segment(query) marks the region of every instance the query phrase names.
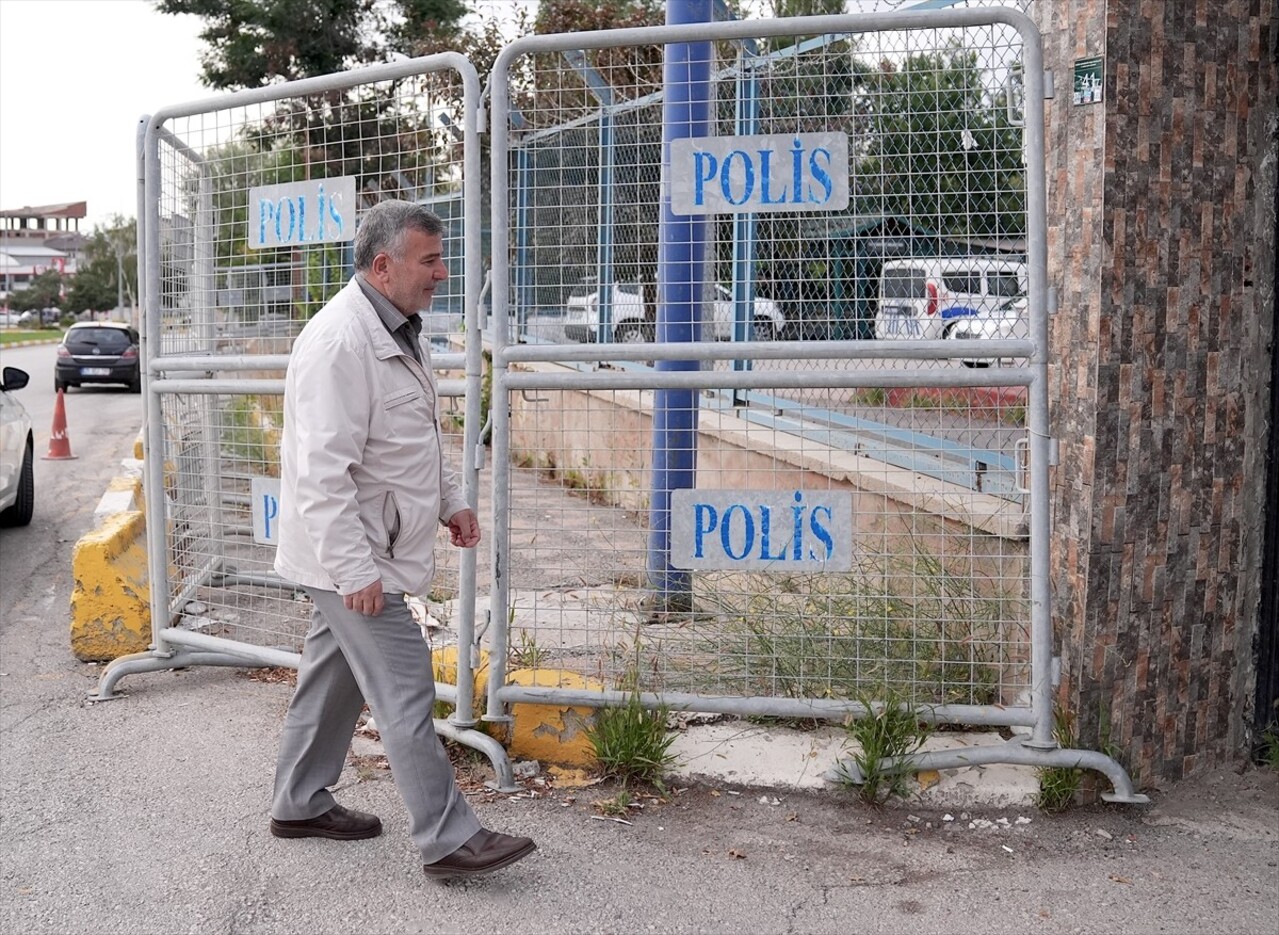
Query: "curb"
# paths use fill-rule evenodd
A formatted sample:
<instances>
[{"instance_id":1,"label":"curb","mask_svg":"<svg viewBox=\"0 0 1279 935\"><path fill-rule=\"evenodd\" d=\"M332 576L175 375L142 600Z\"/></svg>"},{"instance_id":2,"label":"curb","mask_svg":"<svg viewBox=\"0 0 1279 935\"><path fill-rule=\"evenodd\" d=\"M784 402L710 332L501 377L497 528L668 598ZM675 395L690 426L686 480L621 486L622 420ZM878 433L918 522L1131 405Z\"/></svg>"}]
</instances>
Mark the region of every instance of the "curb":
<instances>
[{"instance_id":1,"label":"curb","mask_svg":"<svg viewBox=\"0 0 1279 935\"><path fill-rule=\"evenodd\" d=\"M100 527L81 537L74 548L72 563L74 585L70 601L71 616L70 641L72 652L81 661L108 661L127 654L145 651L151 643L151 623L144 514L140 511L124 510L105 516Z\"/></svg>"},{"instance_id":2,"label":"curb","mask_svg":"<svg viewBox=\"0 0 1279 935\"><path fill-rule=\"evenodd\" d=\"M112 478L94 510L94 528L77 541L72 556L73 589L70 601L70 644L73 654L82 661L108 661L123 655L146 651L152 643L147 546L141 463L142 436L140 432L134 444L135 458L122 461L123 474Z\"/></svg>"},{"instance_id":3,"label":"curb","mask_svg":"<svg viewBox=\"0 0 1279 935\"><path fill-rule=\"evenodd\" d=\"M62 337L47 339L22 341L4 344L0 346L6 349L13 349L25 347L48 345L60 343Z\"/></svg>"}]
</instances>

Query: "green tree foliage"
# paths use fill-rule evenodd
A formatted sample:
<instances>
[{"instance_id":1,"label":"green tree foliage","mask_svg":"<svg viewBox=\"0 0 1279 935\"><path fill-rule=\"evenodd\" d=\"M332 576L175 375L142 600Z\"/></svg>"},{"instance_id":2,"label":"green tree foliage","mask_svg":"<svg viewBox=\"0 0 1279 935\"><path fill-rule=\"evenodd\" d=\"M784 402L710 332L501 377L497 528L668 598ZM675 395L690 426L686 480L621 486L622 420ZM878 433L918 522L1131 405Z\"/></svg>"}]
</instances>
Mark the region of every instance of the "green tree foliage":
<instances>
[{"instance_id":1,"label":"green tree foliage","mask_svg":"<svg viewBox=\"0 0 1279 935\"><path fill-rule=\"evenodd\" d=\"M769 0L768 4L773 18L787 18L791 17L837 15L847 12L845 0ZM789 47L800 41L804 37L784 36L770 38L766 44L769 50L774 50Z\"/></svg>"},{"instance_id":2,"label":"green tree foliage","mask_svg":"<svg viewBox=\"0 0 1279 935\"><path fill-rule=\"evenodd\" d=\"M910 56L900 64L884 61L876 71L864 76L859 105L864 120L865 150L854 176L859 212L907 217L916 225L951 236L1007 237L1025 234L1025 180L1020 129L1009 124L1003 92L994 92L979 65L976 53L956 47L939 53Z\"/></svg>"},{"instance_id":3,"label":"green tree foliage","mask_svg":"<svg viewBox=\"0 0 1279 935\"><path fill-rule=\"evenodd\" d=\"M86 245L62 307L66 311L78 313L87 310L104 310L116 307L122 293L125 305L134 305L137 292L136 221L116 216L108 225L97 227ZM123 271L123 282L119 277Z\"/></svg>"},{"instance_id":4,"label":"green tree foliage","mask_svg":"<svg viewBox=\"0 0 1279 935\"><path fill-rule=\"evenodd\" d=\"M461 0L337 0L157 0L157 10L169 14L191 14L203 18L206 24L199 37L208 45L202 59L202 81L212 89L229 90L257 87L276 82L334 73L356 65L384 61L392 51L408 54L426 37L451 33L468 10Z\"/></svg>"},{"instance_id":5,"label":"green tree foliage","mask_svg":"<svg viewBox=\"0 0 1279 935\"><path fill-rule=\"evenodd\" d=\"M11 293L8 302L11 311L20 312L42 309L48 307L61 307L62 303L61 299L65 278L57 269L48 269L32 278L27 289Z\"/></svg>"}]
</instances>

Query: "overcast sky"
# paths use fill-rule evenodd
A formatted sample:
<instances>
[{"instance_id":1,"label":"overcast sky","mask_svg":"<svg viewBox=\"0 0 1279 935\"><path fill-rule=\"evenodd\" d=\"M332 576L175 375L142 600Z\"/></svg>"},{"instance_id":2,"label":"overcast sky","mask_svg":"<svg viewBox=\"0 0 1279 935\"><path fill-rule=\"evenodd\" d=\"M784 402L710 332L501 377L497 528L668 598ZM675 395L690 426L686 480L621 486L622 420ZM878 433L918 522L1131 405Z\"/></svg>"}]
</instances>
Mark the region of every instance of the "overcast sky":
<instances>
[{"instance_id":1,"label":"overcast sky","mask_svg":"<svg viewBox=\"0 0 1279 935\"><path fill-rule=\"evenodd\" d=\"M80 230L87 233L114 214L136 215L135 152L137 119L162 107L211 96L199 83L199 17L161 15L148 0L0 0L0 209L84 200L89 213Z\"/></svg>"}]
</instances>

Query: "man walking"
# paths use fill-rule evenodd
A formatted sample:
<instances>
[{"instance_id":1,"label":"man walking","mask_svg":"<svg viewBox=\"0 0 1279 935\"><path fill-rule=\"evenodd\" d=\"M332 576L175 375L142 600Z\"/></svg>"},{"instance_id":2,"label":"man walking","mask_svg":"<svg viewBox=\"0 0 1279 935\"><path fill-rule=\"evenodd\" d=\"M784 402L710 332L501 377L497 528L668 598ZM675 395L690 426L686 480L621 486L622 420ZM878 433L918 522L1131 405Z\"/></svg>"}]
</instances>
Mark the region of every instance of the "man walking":
<instances>
[{"instance_id":1,"label":"man walking","mask_svg":"<svg viewBox=\"0 0 1279 935\"><path fill-rule=\"evenodd\" d=\"M435 693L430 654L404 596L426 593L434 571L433 552L437 523L446 524L453 545L470 549L480 541L479 523L442 456L435 385L419 316L448 275L443 256L443 223L420 205L387 200L364 215L354 241L356 276L306 325L294 345L287 373L281 453L283 494L275 571L305 589L315 607L280 745L270 827L276 837L372 838L382 832L379 818L339 806L327 787L337 782L364 701L371 705L428 876L484 874L521 860L535 849L533 840L486 831L456 786L452 768L432 724Z\"/></svg>"}]
</instances>

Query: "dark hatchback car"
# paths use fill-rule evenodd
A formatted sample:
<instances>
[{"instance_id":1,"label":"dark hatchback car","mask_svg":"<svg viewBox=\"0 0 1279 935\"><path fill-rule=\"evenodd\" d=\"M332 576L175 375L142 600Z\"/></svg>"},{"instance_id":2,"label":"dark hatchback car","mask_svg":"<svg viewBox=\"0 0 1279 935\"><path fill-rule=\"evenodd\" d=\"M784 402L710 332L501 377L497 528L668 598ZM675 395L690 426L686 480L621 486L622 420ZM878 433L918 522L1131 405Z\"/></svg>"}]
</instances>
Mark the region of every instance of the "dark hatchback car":
<instances>
[{"instance_id":1,"label":"dark hatchback car","mask_svg":"<svg viewBox=\"0 0 1279 935\"><path fill-rule=\"evenodd\" d=\"M84 322L74 324L67 330L57 349L55 376L55 390L88 383L109 384L126 384L131 392L139 392L141 388L138 332L126 324L111 322Z\"/></svg>"}]
</instances>

